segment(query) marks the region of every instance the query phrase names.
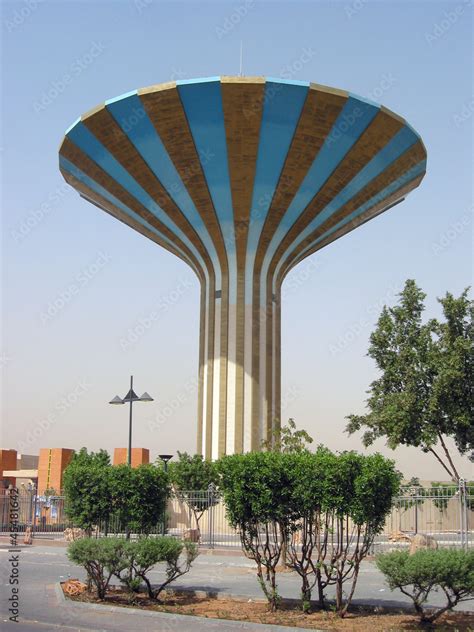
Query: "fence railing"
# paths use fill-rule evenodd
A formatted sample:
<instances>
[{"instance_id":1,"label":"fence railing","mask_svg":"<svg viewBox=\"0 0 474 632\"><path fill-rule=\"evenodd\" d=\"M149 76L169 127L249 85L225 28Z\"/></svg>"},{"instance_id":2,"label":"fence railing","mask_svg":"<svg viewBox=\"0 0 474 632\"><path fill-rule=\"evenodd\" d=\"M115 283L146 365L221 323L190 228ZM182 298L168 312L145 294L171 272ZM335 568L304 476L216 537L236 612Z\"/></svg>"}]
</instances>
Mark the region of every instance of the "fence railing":
<instances>
[{"instance_id":1,"label":"fence railing","mask_svg":"<svg viewBox=\"0 0 474 632\"><path fill-rule=\"evenodd\" d=\"M407 546L412 536L418 533L434 537L439 546L460 546L466 548L474 544L474 487L460 480L459 485L440 485L427 488L419 486L403 486L394 501L391 512L387 517L384 529L375 539L374 547L379 550L389 547L400 547ZM164 531L171 535L196 541L203 547L216 548L240 547L239 533L231 527L227 518L226 509L218 490L213 487L207 490L197 490L174 493L168 502L165 519L166 528L159 522L150 532L158 535ZM62 537L65 529L74 527L65 510L65 500L63 496L43 497L27 490L17 495L18 509L17 529L20 533L30 527L36 537ZM8 490L1 490L0 495L0 532L4 535L10 531L10 501ZM105 523L98 525L94 532L99 536L125 533L125 526L112 518Z\"/></svg>"}]
</instances>

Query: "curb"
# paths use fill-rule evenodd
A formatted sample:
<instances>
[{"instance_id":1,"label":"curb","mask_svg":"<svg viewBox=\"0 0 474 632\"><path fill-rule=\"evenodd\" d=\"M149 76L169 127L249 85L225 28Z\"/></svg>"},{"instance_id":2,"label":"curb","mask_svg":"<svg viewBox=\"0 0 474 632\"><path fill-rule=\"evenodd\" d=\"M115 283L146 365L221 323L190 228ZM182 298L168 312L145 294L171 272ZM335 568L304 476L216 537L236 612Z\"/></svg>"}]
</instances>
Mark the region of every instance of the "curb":
<instances>
[{"instance_id":1,"label":"curb","mask_svg":"<svg viewBox=\"0 0 474 632\"><path fill-rule=\"evenodd\" d=\"M184 615L162 612L154 612L144 609L130 607L112 606L91 603L79 602L66 598L59 582L54 585L56 595L61 605L70 608L74 608L119 614L138 615L183 624L183 629L188 629L186 624L191 621L199 623L209 629L215 628L219 630L222 623L225 622L226 626L235 627L236 630L252 630L264 632L266 630L273 632L302 632L302 628L269 624L262 624L253 622L188 615ZM215 593L207 593L207 591L182 591L185 592L192 592L198 596L209 596ZM233 596L232 598L238 601L249 601L248 597ZM324 630L317 629L313 629L312 632L324 632ZM259 602L264 600L251 599L252 602ZM227 598L231 595L226 592Z\"/></svg>"}]
</instances>

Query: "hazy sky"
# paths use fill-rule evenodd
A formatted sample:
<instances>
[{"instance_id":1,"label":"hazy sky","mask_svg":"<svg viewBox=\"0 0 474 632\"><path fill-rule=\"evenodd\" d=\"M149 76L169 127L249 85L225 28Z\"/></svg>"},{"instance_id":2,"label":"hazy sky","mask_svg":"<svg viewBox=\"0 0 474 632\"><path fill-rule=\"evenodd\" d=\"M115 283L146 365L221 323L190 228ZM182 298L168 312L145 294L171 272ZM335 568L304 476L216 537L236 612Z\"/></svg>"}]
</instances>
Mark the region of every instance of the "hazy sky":
<instances>
[{"instance_id":1,"label":"hazy sky","mask_svg":"<svg viewBox=\"0 0 474 632\"><path fill-rule=\"evenodd\" d=\"M134 374L137 393L147 390L156 401L134 407L134 446L150 447L153 459L159 452L195 451L196 434L199 296L197 279L184 263L82 199L62 181L58 168L58 148L64 132L78 116L105 100L134 89L169 80L239 73L239 41L243 41L243 74L275 76L312 81L345 89L378 101L405 117L422 136L428 151L428 171L422 185L405 202L301 263L284 283L282 317L282 386L284 414L332 449L363 449L359 437L344 434L346 414L364 411L365 390L376 375L374 364L366 355L368 339L384 303L393 304L406 278L414 278L428 294L426 317L440 314L436 298L449 290L457 294L472 281L472 127L474 107L472 77L472 2L407 2L355 0L323 2L166 2L147 0L84 2L21 1L1 3L2 63L2 275L2 341L0 345L2 386L2 446L34 454L42 447L107 448L127 445L128 410L107 403L115 394L126 395L130 373ZM375 448L392 457L406 476L443 480L443 472L433 459L414 449L387 450L381 440ZM466 458L458 460L463 474L472 477L472 467ZM147 317L156 310L160 317L152 324Z\"/></svg>"}]
</instances>

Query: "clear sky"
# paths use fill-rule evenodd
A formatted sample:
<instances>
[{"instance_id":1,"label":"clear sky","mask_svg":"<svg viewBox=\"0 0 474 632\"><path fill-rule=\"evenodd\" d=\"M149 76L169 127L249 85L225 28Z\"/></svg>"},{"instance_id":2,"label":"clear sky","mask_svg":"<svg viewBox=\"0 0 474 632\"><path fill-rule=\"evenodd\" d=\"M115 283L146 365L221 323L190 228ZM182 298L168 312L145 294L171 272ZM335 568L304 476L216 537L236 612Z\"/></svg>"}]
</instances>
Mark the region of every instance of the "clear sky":
<instances>
[{"instance_id":1,"label":"clear sky","mask_svg":"<svg viewBox=\"0 0 474 632\"><path fill-rule=\"evenodd\" d=\"M26 0L1 2L2 68L2 341L0 345L2 386L2 446L34 454L42 447L107 448L127 445L127 410L106 404L115 394L126 395L130 373L134 374L137 393L147 390L156 401L135 406L134 446L149 447L153 455L195 450L196 436L199 295L197 279L184 263L83 200L61 180L57 152L64 132L80 115L105 100L134 89L170 80L239 73L239 42L243 41L243 73L307 80L346 89L380 102L403 116L421 134L428 151L428 171L423 183L405 202L303 262L284 282L282 317L282 387L284 414L332 449L363 449L359 437L344 434L346 414L364 411L365 390L376 375L374 364L366 355L368 339L384 303L393 304L406 278L414 278L428 294L426 317L440 315L436 298L449 290L456 294L472 282L472 134L473 110L472 2L408 2L356 0L321 2L272 2L244 0L233 2L163 2L156 0L59 2ZM387 450L381 440L375 448L392 457L405 475L440 480L445 476L432 458L412 449ZM458 460L463 474L472 477L472 468L467 459ZM147 317L156 310L160 317L152 324Z\"/></svg>"}]
</instances>

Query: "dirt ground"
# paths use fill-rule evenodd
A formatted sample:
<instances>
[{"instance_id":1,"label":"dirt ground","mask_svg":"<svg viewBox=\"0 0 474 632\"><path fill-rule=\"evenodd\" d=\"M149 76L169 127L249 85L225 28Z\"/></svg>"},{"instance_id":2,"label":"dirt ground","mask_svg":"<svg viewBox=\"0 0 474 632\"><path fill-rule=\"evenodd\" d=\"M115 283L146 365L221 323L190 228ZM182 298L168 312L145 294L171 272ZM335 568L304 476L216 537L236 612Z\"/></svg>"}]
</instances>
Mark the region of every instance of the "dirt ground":
<instances>
[{"instance_id":1,"label":"dirt ground","mask_svg":"<svg viewBox=\"0 0 474 632\"><path fill-rule=\"evenodd\" d=\"M461 613L445 614L436 621L436 625L429 628L422 628L416 617L407 613L383 610L378 611L374 608L360 609L353 608L342 620L332 611L315 611L309 614L304 614L293 605L282 604L281 609L276 613L269 612L266 603L249 600L245 601L196 596L191 594L170 591L162 595L159 602L152 601L143 593L134 595L134 601L120 589L112 589L102 603L109 605L140 608L161 612L199 616L210 618L292 626L307 629L316 629L332 631L359 632L396 632L406 630L419 630L426 629L442 631L474 632L473 616ZM73 597L66 595L71 599L84 602L96 603L100 601L92 594L84 592Z\"/></svg>"}]
</instances>

